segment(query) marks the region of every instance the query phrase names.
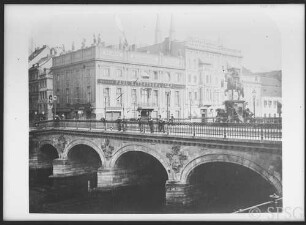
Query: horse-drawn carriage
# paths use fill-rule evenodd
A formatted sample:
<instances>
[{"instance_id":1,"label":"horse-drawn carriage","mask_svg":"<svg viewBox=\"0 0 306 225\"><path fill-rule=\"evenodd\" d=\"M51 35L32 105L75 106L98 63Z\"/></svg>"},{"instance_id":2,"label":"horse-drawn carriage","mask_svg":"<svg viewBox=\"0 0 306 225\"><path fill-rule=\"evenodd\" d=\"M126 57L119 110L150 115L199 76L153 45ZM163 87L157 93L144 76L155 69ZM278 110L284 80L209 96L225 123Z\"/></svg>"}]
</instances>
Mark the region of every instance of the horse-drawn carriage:
<instances>
[{"instance_id":1,"label":"horse-drawn carriage","mask_svg":"<svg viewBox=\"0 0 306 225\"><path fill-rule=\"evenodd\" d=\"M253 122L254 118L254 114L247 108L246 109L246 105L245 101L239 100L229 100L224 102L225 106L225 109L217 109L217 111L216 122L223 123L227 122L230 123L248 123Z\"/></svg>"}]
</instances>

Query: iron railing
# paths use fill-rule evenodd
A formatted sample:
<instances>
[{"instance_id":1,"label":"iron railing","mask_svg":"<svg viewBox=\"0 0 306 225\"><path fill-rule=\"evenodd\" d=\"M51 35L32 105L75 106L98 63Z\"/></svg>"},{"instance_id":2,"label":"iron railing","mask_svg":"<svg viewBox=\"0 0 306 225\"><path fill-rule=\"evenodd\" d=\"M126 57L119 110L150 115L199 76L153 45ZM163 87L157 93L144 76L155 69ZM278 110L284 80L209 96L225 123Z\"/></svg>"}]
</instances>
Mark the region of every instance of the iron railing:
<instances>
[{"instance_id":1,"label":"iron railing","mask_svg":"<svg viewBox=\"0 0 306 225\"><path fill-rule=\"evenodd\" d=\"M262 123L268 124L275 123L277 124L282 123L282 117L257 117L255 118L249 118L251 119L247 120L247 123L256 124L264 124ZM203 117L205 118L197 117L193 117L190 119L191 118L178 119L174 119L175 122L199 122L214 123L220 121L220 118L214 117Z\"/></svg>"},{"instance_id":2,"label":"iron railing","mask_svg":"<svg viewBox=\"0 0 306 225\"><path fill-rule=\"evenodd\" d=\"M120 122L118 121L108 121L86 120L61 120L57 121L49 120L47 121L41 121L30 124L30 129L45 129L49 128L66 129L89 130L100 130L114 132L128 132L163 135L184 136L195 137L197 138L206 137L228 139L236 139L257 140L261 141L265 140L270 141L282 141L282 123L260 123L256 124L242 123L211 123L181 122L167 123L169 122L159 123L154 120L151 124L147 121L128 121L124 120Z\"/></svg>"}]
</instances>

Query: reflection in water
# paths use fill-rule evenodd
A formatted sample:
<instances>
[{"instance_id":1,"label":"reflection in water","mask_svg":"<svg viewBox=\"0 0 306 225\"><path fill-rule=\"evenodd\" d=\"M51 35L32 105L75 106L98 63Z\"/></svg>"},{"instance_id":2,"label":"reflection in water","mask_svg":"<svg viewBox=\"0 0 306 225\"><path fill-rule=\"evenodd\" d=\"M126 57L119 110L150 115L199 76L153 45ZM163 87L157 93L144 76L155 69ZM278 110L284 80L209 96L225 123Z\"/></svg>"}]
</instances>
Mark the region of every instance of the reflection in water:
<instances>
[{"instance_id":1,"label":"reflection in water","mask_svg":"<svg viewBox=\"0 0 306 225\"><path fill-rule=\"evenodd\" d=\"M269 184L257 174L247 169L228 164L209 164L197 167L190 177L190 183L195 185L194 191L195 199L194 205L190 207L171 209L171 211L164 206L165 200L165 181L148 184L122 187L107 191L102 192L88 191L88 187L96 183L96 173L75 177L66 178L54 180L47 177L51 174L52 170L48 169L36 171L31 170L30 175L30 212L53 213L171 213L229 213L270 200L269 195L274 193L273 187Z\"/></svg>"}]
</instances>

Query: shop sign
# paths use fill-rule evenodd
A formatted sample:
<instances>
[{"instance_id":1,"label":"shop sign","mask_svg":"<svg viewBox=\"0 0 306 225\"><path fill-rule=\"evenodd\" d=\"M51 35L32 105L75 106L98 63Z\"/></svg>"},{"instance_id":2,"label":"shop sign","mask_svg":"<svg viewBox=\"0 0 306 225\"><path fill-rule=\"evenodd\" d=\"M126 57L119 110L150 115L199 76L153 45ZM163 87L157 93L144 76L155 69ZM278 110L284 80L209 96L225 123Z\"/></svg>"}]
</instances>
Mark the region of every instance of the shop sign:
<instances>
[{"instance_id":1,"label":"shop sign","mask_svg":"<svg viewBox=\"0 0 306 225\"><path fill-rule=\"evenodd\" d=\"M103 84L119 86L133 86L157 88L167 88L180 89L184 89L185 87L185 85L175 84L157 83L148 82L136 81L138 82L133 81L115 80L97 79L97 83L99 84Z\"/></svg>"}]
</instances>

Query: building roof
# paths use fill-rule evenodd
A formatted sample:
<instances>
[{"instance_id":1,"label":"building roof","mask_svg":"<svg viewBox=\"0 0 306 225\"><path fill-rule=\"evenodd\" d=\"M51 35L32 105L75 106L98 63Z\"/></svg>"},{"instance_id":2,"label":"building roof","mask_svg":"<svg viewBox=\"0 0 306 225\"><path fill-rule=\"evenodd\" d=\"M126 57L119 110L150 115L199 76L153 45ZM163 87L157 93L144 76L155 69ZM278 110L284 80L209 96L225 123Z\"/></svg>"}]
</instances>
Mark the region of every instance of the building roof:
<instances>
[{"instance_id":1,"label":"building roof","mask_svg":"<svg viewBox=\"0 0 306 225\"><path fill-rule=\"evenodd\" d=\"M32 60L37 56L46 48L48 47L45 45L41 48L37 49L29 56L28 60L31 61Z\"/></svg>"}]
</instances>

